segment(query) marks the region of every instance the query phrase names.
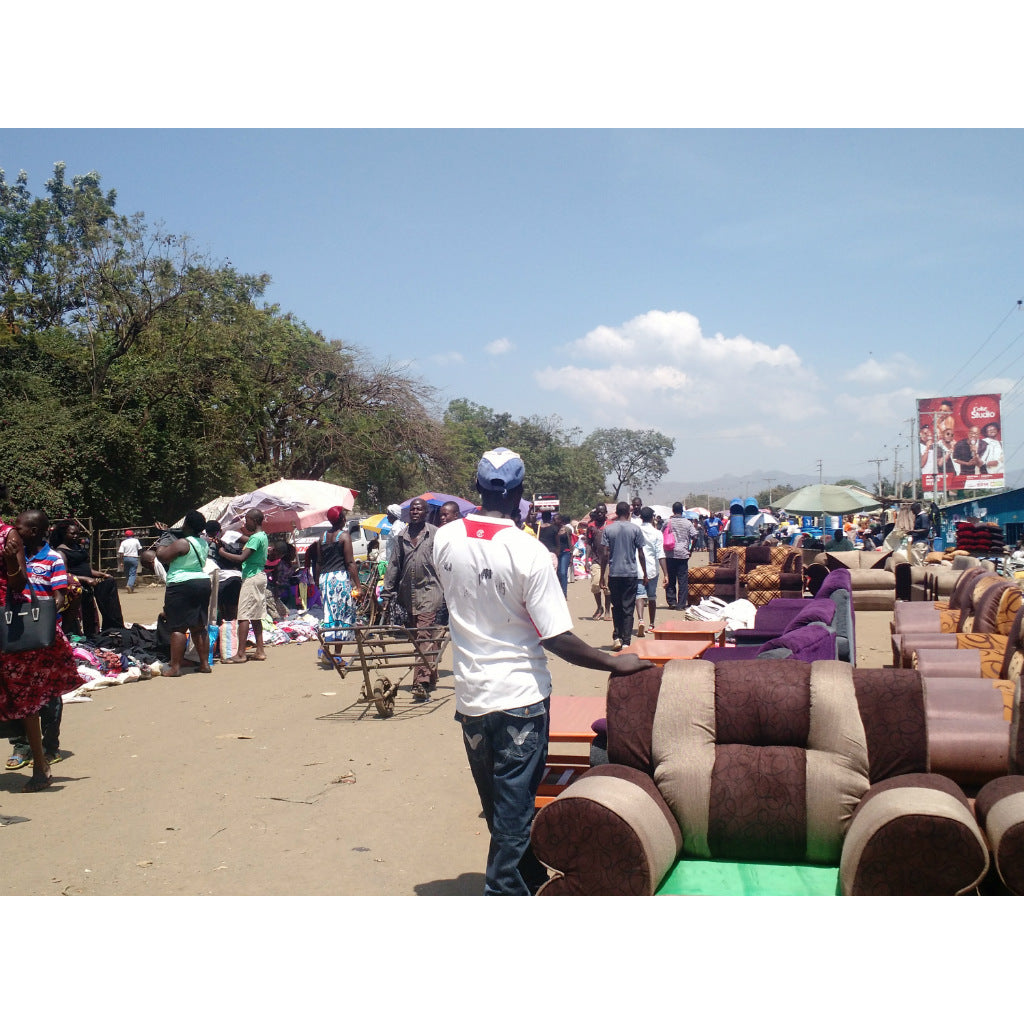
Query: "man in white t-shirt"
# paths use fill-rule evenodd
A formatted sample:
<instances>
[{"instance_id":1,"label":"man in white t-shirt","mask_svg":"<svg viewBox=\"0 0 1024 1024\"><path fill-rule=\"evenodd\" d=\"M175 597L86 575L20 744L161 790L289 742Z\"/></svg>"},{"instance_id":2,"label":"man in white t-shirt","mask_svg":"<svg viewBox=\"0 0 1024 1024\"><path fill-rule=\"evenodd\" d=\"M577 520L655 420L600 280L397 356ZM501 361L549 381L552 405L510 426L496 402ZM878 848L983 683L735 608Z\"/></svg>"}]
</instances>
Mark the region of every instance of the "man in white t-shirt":
<instances>
[{"instance_id":1,"label":"man in white t-shirt","mask_svg":"<svg viewBox=\"0 0 1024 1024\"><path fill-rule=\"evenodd\" d=\"M125 531L124 539L118 549L118 569L126 573L126 586L128 593L133 593L136 582L141 550L141 544L131 529Z\"/></svg>"},{"instance_id":2,"label":"man in white t-shirt","mask_svg":"<svg viewBox=\"0 0 1024 1024\"><path fill-rule=\"evenodd\" d=\"M640 512L641 530L643 535L645 566L641 567L639 555L637 559L638 579L636 598L636 611L638 619L637 636L644 637L646 632L644 613L646 607L649 617L650 627L653 631L655 623L659 572L667 573L666 559L662 532L654 526L654 509L645 505ZM642 578L646 568L646 581Z\"/></svg>"},{"instance_id":3,"label":"man in white t-shirt","mask_svg":"<svg viewBox=\"0 0 1024 1024\"><path fill-rule=\"evenodd\" d=\"M465 747L491 836L484 886L487 895L530 895L547 879L546 871L531 853L529 841L536 793L545 768L548 742L551 678L544 649L575 665L623 675L651 666L634 655L615 656L588 645L571 632L572 620L546 548L535 538L517 529L511 517L522 497L525 468L518 454L501 447L485 454L478 465L477 486L481 496L481 511L441 527L434 536L434 560L449 611L455 679L456 717L462 725Z\"/></svg>"}]
</instances>

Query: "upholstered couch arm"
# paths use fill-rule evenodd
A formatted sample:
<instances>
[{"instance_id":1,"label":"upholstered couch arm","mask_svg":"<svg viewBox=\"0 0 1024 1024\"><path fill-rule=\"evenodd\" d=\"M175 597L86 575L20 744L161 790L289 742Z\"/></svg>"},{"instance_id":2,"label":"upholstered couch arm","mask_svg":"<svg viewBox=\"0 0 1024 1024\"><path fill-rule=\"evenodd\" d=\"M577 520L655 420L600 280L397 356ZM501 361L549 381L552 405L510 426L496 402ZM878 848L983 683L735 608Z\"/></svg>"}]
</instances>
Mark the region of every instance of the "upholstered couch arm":
<instances>
[{"instance_id":1,"label":"upholstered couch arm","mask_svg":"<svg viewBox=\"0 0 1024 1024\"><path fill-rule=\"evenodd\" d=\"M916 649L913 656L915 668L927 679L943 677L956 678L982 678L982 661L980 651L973 649L961 649L947 650L931 648L927 649Z\"/></svg>"},{"instance_id":2,"label":"upholstered couch arm","mask_svg":"<svg viewBox=\"0 0 1024 1024\"><path fill-rule=\"evenodd\" d=\"M979 822L987 837L997 871L1004 885L1015 895L1024 895L1024 776L1014 775L993 780L981 789L976 799L975 810Z\"/></svg>"},{"instance_id":3,"label":"upholstered couch arm","mask_svg":"<svg viewBox=\"0 0 1024 1024\"><path fill-rule=\"evenodd\" d=\"M595 767L536 814L532 830L532 848L537 858L557 874L539 890L538 895L652 895L675 861L682 847L682 836L676 820L649 776L627 766L613 764Z\"/></svg>"},{"instance_id":4,"label":"upholstered couch arm","mask_svg":"<svg viewBox=\"0 0 1024 1024\"><path fill-rule=\"evenodd\" d=\"M987 846L962 790L948 779L938 775L919 773L893 777L871 786L854 812L843 846L840 864L840 890L843 895L958 895L975 891L987 872L990 861Z\"/></svg>"}]
</instances>

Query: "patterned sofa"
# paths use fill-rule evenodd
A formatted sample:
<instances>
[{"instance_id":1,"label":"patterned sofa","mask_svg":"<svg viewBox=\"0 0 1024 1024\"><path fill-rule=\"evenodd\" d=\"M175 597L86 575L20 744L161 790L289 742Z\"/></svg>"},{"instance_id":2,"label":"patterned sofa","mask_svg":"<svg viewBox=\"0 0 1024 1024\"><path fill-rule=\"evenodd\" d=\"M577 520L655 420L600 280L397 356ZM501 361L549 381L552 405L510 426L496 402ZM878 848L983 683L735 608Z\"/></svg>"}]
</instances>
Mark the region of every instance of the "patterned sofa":
<instances>
[{"instance_id":1,"label":"patterned sofa","mask_svg":"<svg viewBox=\"0 0 1024 1024\"><path fill-rule=\"evenodd\" d=\"M1024 595L1016 584L1004 579L998 579L979 594L978 590L986 581L980 580L971 602L954 630L927 630L918 628L911 632L894 633L891 638L893 653L893 665L908 668L914 667L915 653L924 650L941 650L973 649L995 666L1000 664L1007 647L1007 641L1017 612L1021 607Z\"/></svg>"},{"instance_id":2,"label":"patterned sofa","mask_svg":"<svg viewBox=\"0 0 1024 1024\"><path fill-rule=\"evenodd\" d=\"M727 602L745 598L758 607L780 597L799 598L803 595L802 556L799 550L784 546L770 545L754 545L747 547L731 546L718 549L715 564L691 568L688 574L688 604L696 604L708 597L717 597Z\"/></svg>"},{"instance_id":3,"label":"patterned sofa","mask_svg":"<svg viewBox=\"0 0 1024 1024\"><path fill-rule=\"evenodd\" d=\"M925 692L931 769L949 777L963 785L977 786L1007 774L1012 768L1011 724L1020 698L1022 674L1024 670L1024 610L1024 606L1016 613L1002 660L996 667L977 650L919 650L914 657L915 667L922 677Z\"/></svg>"},{"instance_id":4,"label":"patterned sofa","mask_svg":"<svg viewBox=\"0 0 1024 1024\"><path fill-rule=\"evenodd\" d=\"M950 780L928 773L927 730L921 678L911 671L855 669L842 662L805 663L789 661L677 662L608 681L608 764L594 768L536 814L532 834L533 852L556 874L539 890L542 895L651 895L683 865L718 861L837 867L833 889L845 894L957 894L975 891L989 868L988 850L964 793Z\"/></svg>"}]
</instances>

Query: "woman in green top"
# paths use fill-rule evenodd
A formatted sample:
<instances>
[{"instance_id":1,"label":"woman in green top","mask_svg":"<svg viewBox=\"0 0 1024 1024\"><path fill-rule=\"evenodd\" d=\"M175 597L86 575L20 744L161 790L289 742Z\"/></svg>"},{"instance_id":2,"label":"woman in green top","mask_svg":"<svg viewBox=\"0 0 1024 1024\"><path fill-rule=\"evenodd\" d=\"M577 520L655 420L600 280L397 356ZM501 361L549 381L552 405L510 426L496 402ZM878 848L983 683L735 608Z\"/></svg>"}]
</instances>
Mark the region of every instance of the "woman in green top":
<instances>
[{"instance_id":1,"label":"woman in green top","mask_svg":"<svg viewBox=\"0 0 1024 1024\"><path fill-rule=\"evenodd\" d=\"M170 666L161 673L166 676L178 676L181 670L187 634L191 634L194 646L200 658L198 670L204 673L212 672L209 662L208 611L211 593L211 582L205 571L208 544L199 536L205 527L205 517L197 511L191 509L184 517L183 537L157 548L156 556L167 568L164 614L171 632L170 653Z\"/></svg>"}]
</instances>

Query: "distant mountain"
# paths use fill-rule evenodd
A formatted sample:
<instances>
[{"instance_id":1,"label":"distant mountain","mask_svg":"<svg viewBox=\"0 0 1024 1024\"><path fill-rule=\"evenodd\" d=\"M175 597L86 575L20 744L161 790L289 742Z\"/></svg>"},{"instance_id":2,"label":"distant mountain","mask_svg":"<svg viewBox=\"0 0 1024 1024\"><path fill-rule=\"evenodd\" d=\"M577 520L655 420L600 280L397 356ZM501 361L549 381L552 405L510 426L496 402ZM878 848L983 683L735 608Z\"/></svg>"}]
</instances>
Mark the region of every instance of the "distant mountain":
<instances>
[{"instance_id":1,"label":"distant mountain","mask_svg":"<svg viewBox=\"0 0 1024 1024\"><path fill-rule=\"evenodd\" d=\"M769 487L768 480L772 481L773 497L781 495L784 487L791 484L793 489L819 482L817 475L795 474L776 469L744 475L726 474L714 479L689 482L662 480L655 487L651 495L643 495L645 499L657 504L671 504L677 500L682 500L688 493L717 495L727 500L733 497L744 498L755 495ZM824 476L824 483L834 483L840 479L850 479L842 476ZM862 484L870 487L870 481L862 480Z\"/></svg>"},{"instance_id":2,"label":"distant mountain","mask_svg":"<svg viewBox=\"0 0 1024 1024\"><path fill-rule=\"evenodd\" d=\"M773 500L782 496L782 488L791 483L793 489L819 482L817 475L793 474L778 469L745 475L725 474L714 479L689 482L663 480L654 487L651 494L642 496L646 502L669 505L691 493L716 495L727 500L733 497L744 499L768 488L768 481L772 480ZM1024 487L1024 470L1013 470L1006 475L1006 489ZM841 479L855 479L849 476L827 475L822 478L824 483L835 483ZM866 489L873 490L875 482L868 477L859 481Z\"/></svg>"}]
</instances>

